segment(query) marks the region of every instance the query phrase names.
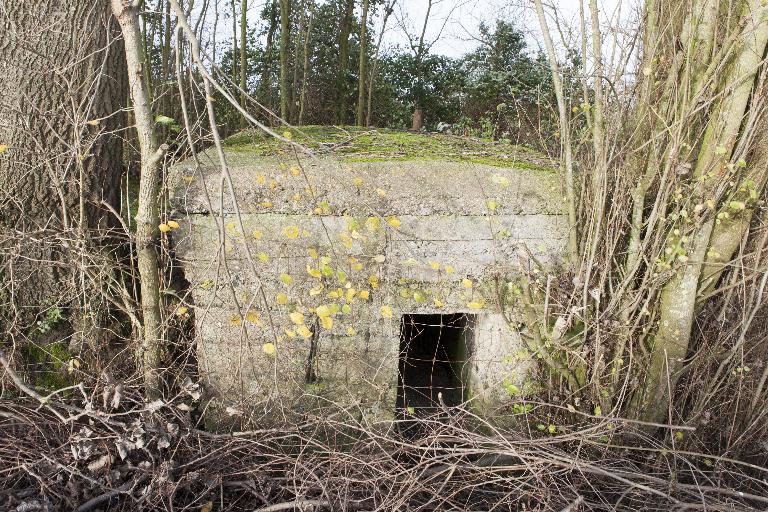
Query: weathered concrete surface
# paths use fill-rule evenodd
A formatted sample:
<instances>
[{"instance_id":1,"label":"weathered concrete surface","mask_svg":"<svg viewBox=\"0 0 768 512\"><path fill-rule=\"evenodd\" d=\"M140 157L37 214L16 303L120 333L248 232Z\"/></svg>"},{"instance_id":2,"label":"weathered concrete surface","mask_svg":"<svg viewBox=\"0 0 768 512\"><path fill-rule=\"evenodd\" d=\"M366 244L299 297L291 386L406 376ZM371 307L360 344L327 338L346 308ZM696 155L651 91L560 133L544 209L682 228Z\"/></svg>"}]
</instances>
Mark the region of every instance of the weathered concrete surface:
<instances>
[{"instance_id":1,"label":"weathered concrete surface","mask_svg":"<svg viewBox=\"0 0 768 512\"><path fill-rule=\"evenodd\" d=\"M242 217L242 227L234 214L235 209L214 165L199 172L183 165L175 170L178 184L173 193L174 214L183 227L174 233L177 255L191 284L188 302L194 305L199 363L209 385L226 402L259 406L279 403L301 410L315 405L318 396L343 406L354 405L359 416L385 417L393 413L396 393L400 319L403 313L467 312L476 315L470 364L469 392L476 405L492 405L508 394L511 385L522 390L530 364L519 335L509 328L499 301L525 254L530 253L545 264L556 264L567 238L563 199L554 173L442 161L340 164L329 159L293 161L230 155L231 175ZM304 338L290 313L303 313L305 327L315 335ZM331 308L333 325L317 325ZM504 304L506 316L516 322L514 308Z\"/></svg>"}]
</instances>

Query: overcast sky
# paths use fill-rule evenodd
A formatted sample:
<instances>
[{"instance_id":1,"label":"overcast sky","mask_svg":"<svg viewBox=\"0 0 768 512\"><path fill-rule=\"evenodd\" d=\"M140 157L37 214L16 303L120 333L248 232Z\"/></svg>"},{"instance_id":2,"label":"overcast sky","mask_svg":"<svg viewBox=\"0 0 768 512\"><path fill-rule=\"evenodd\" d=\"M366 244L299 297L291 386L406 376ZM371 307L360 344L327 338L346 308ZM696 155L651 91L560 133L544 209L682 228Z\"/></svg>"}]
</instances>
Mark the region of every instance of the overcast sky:
<instances>
[{"instance_id":1,"label":"overcast sky","mask_svg":"<svg viewBox=\"0 0 768 512\"><path fill-rule=\"evenodd\" d=\"M512 22L527 34L529 43L534 49L538 49L541 38L532 0L433 0L433 8L428 25L426 39L434 44L431 52L455 57L462 56L477 47L478 27L482 21L492 26L496 19L504 19ZM390 18L384 40L385 46L408 46L406 31L416 36L420 33L429 0L398 0L394 14ZM638 7L643 0L597 0L605 33L610 35L609 27L616 27L619 22L624 25L631 24L636 20ZM555 6L563 33L568 37L568 28L577 29L579 15L579 0L544 0L545 5ZM250 1L249 6L249 18L252 27L262 22L259 15L265 4L264 0ZM231 41L231 21L220 17L218 41ZM218 0L220 16L229 17L230 0ZM380 8L375 21L376 36L379 32L381 23ZM553 19L550 17L550 27L559 45ZM212 18L213 12L209 11L208 24ZM553 16L555 11L548 9L548 15ZM610 41L606 41L606 49L611 47ZM359 16L360 5L356 5L356 11ZM586 6L590 0L582 0Z\"/></svg>"}]
</instances>

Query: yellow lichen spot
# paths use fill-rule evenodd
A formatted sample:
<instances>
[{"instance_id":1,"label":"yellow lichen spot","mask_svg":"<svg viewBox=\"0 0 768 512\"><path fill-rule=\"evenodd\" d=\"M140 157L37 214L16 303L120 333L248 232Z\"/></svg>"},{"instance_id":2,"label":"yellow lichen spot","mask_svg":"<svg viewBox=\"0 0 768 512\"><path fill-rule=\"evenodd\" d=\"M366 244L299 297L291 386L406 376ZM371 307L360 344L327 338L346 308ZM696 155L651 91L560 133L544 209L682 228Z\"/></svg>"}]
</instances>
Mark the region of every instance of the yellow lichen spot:
<instances>
[{"instance_id":1,"label":"yellow lichen spot","mask_svg":"<svg viewBox=\"0 0 768 512\"><path fill-rule=\"evenodd\" d=\"M0 154L2 154L8 151L9 147L7 144L0 144Z\"/></svg>"},{"instance_id":2,"label":"yellow lichen spot","mask_svg":"<svg viewBox=\"0 0 768 512\"><path fill-rule=\"evenodd\" d=\"M273 207L273 203L271 201L267 200L260 203L260 206L264 208L271 208Z\"/></svg>"},{"instance_id":3,"label":"yellow lichen spot","mask_svg":"<svg viewBox=\"0 0 768 512\"><path fill-rule=\"evenodd\" d=\"M258 229L254 229L252 233L252 237L256 240L261 240L263 237L263 233L262 231Z\"/></svg>"},{"instance_id":4,"label":"yellow lichen spot","mask_svg":"<svg viewBox=\"0 0 768 512\"><path fill-rule=\"evenodd\" d=\"M235 326L240 326L242 322L241 316L238 314L234 314L229 317L229 321L230 325Z\"/></svg>"},{"instance_id":5,"label":"yellow lichen spot","mask_svg":"<svg viewBox=\"0 0 768 512\"><path fill-rule=\"evenodd\" d=\"M325 316L327 317L320 317L320 323L323 328L327 330L328 330L332 329L334 322L333 318L329 316Z\"/></svg>"},{"instance_id":6,"label":"yellow lichen spot","mask_svg":"<svg viewBox=\"0 0 768 512\"><path fill-rule=\"evenodd\" d=\"M259 173L256 177L256 182L260 185L264 185L266 182L266 177L263 173Z\"/></svg>"},{"instance_id":7,"label":"yellow lichen spot","mask_svg":"<svg viewBox=\"0 0 768 512\"><path fill-rule=\"evenodd\" d=\"M451 265L445 265L444 270L446 273L447 274L453 274L455 271L454 267Z\"/></svg>"},{"instance_id":8,"label":"yellow lichen spot","mask_svg":"<svg viewBox=\"0 0 768 512\"><path fill-rule=\"evenodd\" d=\"M295 202L297 202L301 201L302 197L303 196L299 193L297 193L292 196L292 200Z\"/></svg>"},{"instance_id":9,"label":"yellow lichen spot","mask_svg":"<svg viewBox=\"0 0 768 512\"><path fill-rule=\"evenodd\" d=\"M288 226L284 228L283 228L282 232L285 237L291 239L297 239L300 234L300 230L298 226L295 226L291 225L293 226Z\"/></svg>"},{"instance_id":10,"label":"yellow lichen spot","mask_svg":"<svg viewBox=\"0 0 768 512\"><path fill-rule=\"evenodd\" d=\"M370 292L367 290L361 290L358 294L359 297L364 300L368 300L369 298Z\"/></svg>"},{"instance_id":11,"label":"yellow lichen spot","mask_svg":"<svg viewBox=\"0 0 768 512\"><path fill-rule=\"evenodd\" d=\"M432 269L437 271L438 270L440 269L440 263L436 261L428 261L429 265Z\"/></svg>"},{"instance_id":12,"label":"yellow lichen spot","mask_svg":"<svg viewBox=\"0 0 768 512\"><path fill-rule=\"evenodd\" d=\"M492 211L496 210L497 209L499 205L497 201L493 200L488 200L486 203L487 208Z\"/></svg>"},{"instance_id":13,"label":"yellow lichen spot","mask_svg":"<svg viewBox=\"0 0 768 512\"><path fill-rule=\"evenodd\" d=\"M175 313L177 317L186 316L189 310L187 306L180 306L176 309Z\"/></svg>"},{"instance_id":14,"label":"yellow lichen spot","mask_svg":"<svg viewBox=\"0 0 768 512\"><path fill-rule=\"evenodd\" d=\"M158 227L160 231L160 232L165 233L169 232L171 229L169 225L165 223L161 223Z\"/></svg>"},{"instance_id":15,"label":"yellow lichen spot","mask_svg":"<svg viewBox=\"0 0 768 512\"><path fill-rule=\"evenodd\" d=\"M387 218L387 220L388 224L392 227L396 229L400 227L401 225L401 221L395 216L391 216Z\"/></svg>"},{"instance_id":16,"label":"yellow lichen spot","mask_svg":"<svg viewBox=\"0 0 768 512\"><path fill-rule=\"evenodd\" d=\"M279 276L280 281L284 284L286 285L290 285L293 283L293 279L289 274L283 273Z\"/></svg>"},{"instance_id":17,"label":"yellow lichen spot","mask_svg":"<svg viewBox=\"0 0 768 512\"><path fill-rule=\"evenodd\" d=\"M276 297L276 300L277 304L281 305L285 305L287 304L289 300L286 294L284 293L278 293Z\"/></svg>"},{"instance_id":18,"label":"yellow lichen spot","mask_svg":"<svg viewBox=\"0 0 768 512\"><path fill-rule=\"evenodd\" d=\"M390 306L386 305L382 305L380 309L380 313L383 318L387 319L391 319L393 316L393 310Z\"/></svg>"},{"instance_id":19,"label":"yellow lichen spot","mask_svg":"<svg viewBox=\"0 0 768 512\"><path fill-rule=\"evenodd\" d=\"M433 302L434 306L438 308L440 308L444 307L444 302L438 299L434 299Z\"/></svg>"},{"instance_id":20,"label":"yellow lichen spot","mask_svg":"<svg viewBox=\"0 0 768 512\"><path fill-rule=\"evenodd\" d=\"M378 288L379 286L379 280L378 276L374 275L370 275L372 276L369 276L369 282L374 289Z\"/></svg>"},{"instance_id":21,"label":"yellow lichen spot","mask_svg":"<svg viewBox=\"0 0 768 512\"><path fill-rule=\"evenodd\" d=\"M183 179L186 183L191 183L195 181L195 176L191 175L185 175L184 174Z\"/></svg>"},{"instance_id":22,"label":"yellow lichen spot","mask_svg":"<svg viewBox=\"0 0 768 512\"><path fill-rule=\"evenodd\" d=\"M463 287L468 289L473 287L473 281L467 278L464 278L462 281L462 285Z\"/></svg>"},{"instance_id":23,"label":"yellow lichen spot","mask_svg":"<svg viewBox=\"0 0 768 512\"><path fill-rule=\"evenodd\" d=\"M422 291L418 290L413 293L413 298L415 302L420 303L421 303L426 301L426 297L424 293Z\"/></svg>"},{"instance_id":24,"label":"yellow lichen spot","mask_svg":"<svg viewBox=\"0 0 768 512\"><path fill-rule=\"evenodd\" d=\"M309 256L313 259L317 259L318 258L318 254L317 250L313 247L308 248L308 252Z\"/></svg>"},{"instance_id":25,"label":"yellow lichen spot","mask_svg":"<svg viewBox=\"0 0 768 512\"><path fill-rule=\"evenodd\" d=\"M360 187L364 184L363 179L359 177L355 177L353 181L354 185L359 188Z\"/></svg>"},{"instance_id":26,"label":"yellow lichen spot","mask_svg":"<svg viewBox=\"0 0 768 512\"><path fill-rule=\"evenodd\" d=\"M266 253L262 252L260 252L257 256L259 260L261 263L265 263L268 262L269 258L269 257Z\"/></svg>"},{"instance_id":27,"label":"yellow lichen spot","mask_svg":"<svg viewBox=\"0 0 768 512\"><path fill-rule=\"evenodd\" d=\"M312 336L312 332L306 325L302 325L296 330L297 334L303 337L304 338L308 338Z\"/></svg>"},{"instance_id":28,"label":"yellow lichen spot","mask_svg":"<svg viewBox=\"0 0 768 512\"><path fill-rule=\"evenodd\" d=\"M167 220L167 225L172 229L179 229L180 227L179 223L177 221L173 220L169 220L168 222Z\"/></svg>"},{"instance_id":29,"label":"yellow lichen spot","mask_svg":"<svg viewBox=\"0 0 768 512\"><path fill-rule=\"evenodd\" d=\"M274 343L269 342L262 345L262 349L265 354L271 356L275 355L276 349Z\"/></svg>"},{"instance_id":30,"label":"yellow lichen spot","mask_svg":"<svg viewBox=\"0 0 768 512\"><path fill-rule=\"evenodd\" d=\"M356 331L353 327L349 326L346 330L346 334L349 336L354 336L356 335Z\"/></svg>"},{"instance_id":31,"label":"yellow lichen spot","mask_svg":"<svg viewBox=\"0 0 768 512\"><path fill-rule=\"evenodd\" d=\"M303 325L305 321L304 316L302 313L298 312L294 312L289 315L289 316L292 322L297 325Z\"/></svg>"},{"instance_id":32,"label":"yellow lichen spot","mask_svg":"<svg viewBox=\"0 0 768 512\"><path fill-rule=\"evenodd\" d=\"M292 133L289 131L284 131L282 135L285 140L290 141L292 140Z\"/></svg>"},{"instance_id":33,"label":"yellow lichen spot","mask_svg":"<svg viewBox=\"0 0 768 512\"><path fill-rule=\"evenodd\" d=\"M376 192L382 198L386 196L386 192L384 189L378 188L377 187Z\"/></svg>"},{"instance_id":34,"label":"yellow lichen spot","mask_svg":"<svg viewBox=\"0 0 768 512\"><path fill-rule=\"evenodd\" d=\"M299 166L295 165L290 168L290 171L293 176L299 176L301 172L301 168Z\"/></svg>"},{"instance_id":35,"label":"yellow lichen spot","mask_svg":"<svg viewBox=\"0 0 768 512\"><path fill-rule=\"evenodd\" d=\"M246 314L246 320L250 323L255 324L259 324L260 322L260 314L257 312L252 311L248 311Z\"/></svg>"}]
</instances>

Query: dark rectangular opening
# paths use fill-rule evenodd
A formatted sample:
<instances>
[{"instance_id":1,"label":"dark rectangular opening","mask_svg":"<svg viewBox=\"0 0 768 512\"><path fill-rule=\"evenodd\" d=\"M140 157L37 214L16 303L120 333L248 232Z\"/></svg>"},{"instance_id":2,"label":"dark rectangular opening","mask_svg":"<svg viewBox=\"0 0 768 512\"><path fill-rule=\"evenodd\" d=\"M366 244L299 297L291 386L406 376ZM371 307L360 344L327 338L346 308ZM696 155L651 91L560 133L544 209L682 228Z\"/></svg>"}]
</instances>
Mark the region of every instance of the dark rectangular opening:
<instances>
[{"instance_id":1,"label":"dark rectangular opening","mask_svg":"<svg viewBox=\"0 0 768 512\"><path fill-rule=\"evenodd\" d=\"M397 411L404 417L423 417L432 415L441 409L440 398L447 407L458 406L466 400L467 364L471 349L471 340L469 334L472 321L471 315L459 314L406 314L401 318L398 389L396 405Z\"/></svg>"}]
</instances>

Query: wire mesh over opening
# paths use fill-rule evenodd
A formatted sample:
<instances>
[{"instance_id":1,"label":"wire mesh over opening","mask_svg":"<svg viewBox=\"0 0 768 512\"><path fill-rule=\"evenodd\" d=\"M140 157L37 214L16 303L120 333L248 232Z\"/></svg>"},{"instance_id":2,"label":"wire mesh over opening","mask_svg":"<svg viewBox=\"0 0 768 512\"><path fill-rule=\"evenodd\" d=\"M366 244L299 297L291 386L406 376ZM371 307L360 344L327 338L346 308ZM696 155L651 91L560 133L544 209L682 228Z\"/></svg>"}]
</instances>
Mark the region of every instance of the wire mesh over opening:
<instances>
[{"instance_id":1,"label":"wire mesh over opening","mask_svg":"<svg viewBox=\"0 0 768 512\"><path fill-rule=\"evenodd\" d=\"M407 314L402 317L400 333L399 367L398 389L396 407L399 416L404 418L423 417L430 416L440 411L443 405L450 407L460 405L466 398L468 375L468 361L471 354L472 328L474 321L473 315L458 314Z\"/></svg>"}]
</instances>

